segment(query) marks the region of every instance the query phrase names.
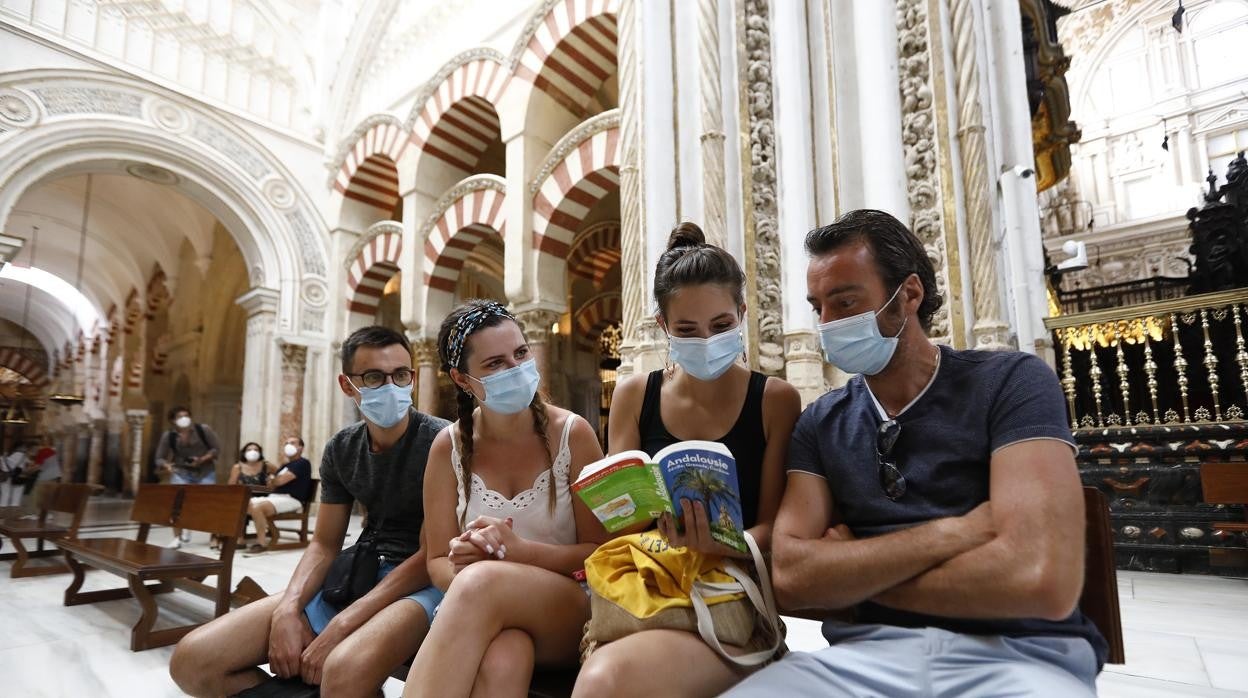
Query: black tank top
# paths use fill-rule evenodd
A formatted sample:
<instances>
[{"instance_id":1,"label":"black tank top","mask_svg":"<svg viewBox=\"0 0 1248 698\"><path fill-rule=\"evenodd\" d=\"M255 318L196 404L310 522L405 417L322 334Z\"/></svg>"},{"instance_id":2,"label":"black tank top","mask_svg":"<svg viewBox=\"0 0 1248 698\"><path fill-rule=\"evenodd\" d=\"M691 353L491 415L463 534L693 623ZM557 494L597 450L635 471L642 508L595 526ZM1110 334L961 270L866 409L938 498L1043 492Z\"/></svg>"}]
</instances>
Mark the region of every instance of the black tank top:
<instances>
[{"instance_id":1,"label":"black tank top","mask_svg":"<svg viewBox=\"0 0 1248 698\"><path fill-rule=\"evenodd\" d=\"M761 490L761 479L766 441L762 413L764 389L767 379L766 375L752 371L745 400L738 418L726 435L714 440L729 447L737 463L739 486L743 508L743 524L748 529L757 523ZM664 448L680 441L668 431L662 421L660 405L664 370L656 370L649 375L639 419L640 449L652 455Z\"/></svg>"},{"instance_id":2,"label":"black tank top","mask_svg":"<svg viewBox=\"0 0 1248 698\"><path fill-rule=\"evenodd\" d=\"M267 465L262 465L261 471L253 475L249 475L243 472L240 466L240 472L238 480L238 484L253 486L266 486L268 474L267 471Z\"/></svg>"}]
</instances>

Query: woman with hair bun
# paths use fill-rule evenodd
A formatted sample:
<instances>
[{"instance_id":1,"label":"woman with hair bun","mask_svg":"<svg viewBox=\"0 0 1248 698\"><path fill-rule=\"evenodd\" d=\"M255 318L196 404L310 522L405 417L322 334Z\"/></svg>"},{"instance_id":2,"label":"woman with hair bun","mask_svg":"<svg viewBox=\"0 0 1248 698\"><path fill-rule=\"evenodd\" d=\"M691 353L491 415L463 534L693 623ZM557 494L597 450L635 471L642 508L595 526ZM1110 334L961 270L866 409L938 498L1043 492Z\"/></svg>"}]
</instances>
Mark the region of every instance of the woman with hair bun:
<instances>
[{"instance_id":1,"label":"woman with hair bun","mask_svg":"<svg viewBox=\"0 0 1248 698\"><path fill-rule=\"evenodd\" d=\"M763 550L769 550L771 529L784 487L784 464L790 435L801 408L797 390L783 380L752 371L743 362L744 275L738 262L724 249L707 243L700 227L686 221L671 231L667 248L656 265L653 289L657 322L668 336L668 367L624 380L614 391L609 427L609 452L637 449L652 454L673 443L688 440L718 441L730 448L737 463L744 524ZM580 672L573 696L718 695L745 676L718 656L698 634L674 630L648 630L596 648ZM740 553L711 539L702 503L684 506L683 534L666 515L657 525L671 544L719 555L740 557ZM653 671L657 666L680 667L680 671Z\"/></svg>"}]
</instances>

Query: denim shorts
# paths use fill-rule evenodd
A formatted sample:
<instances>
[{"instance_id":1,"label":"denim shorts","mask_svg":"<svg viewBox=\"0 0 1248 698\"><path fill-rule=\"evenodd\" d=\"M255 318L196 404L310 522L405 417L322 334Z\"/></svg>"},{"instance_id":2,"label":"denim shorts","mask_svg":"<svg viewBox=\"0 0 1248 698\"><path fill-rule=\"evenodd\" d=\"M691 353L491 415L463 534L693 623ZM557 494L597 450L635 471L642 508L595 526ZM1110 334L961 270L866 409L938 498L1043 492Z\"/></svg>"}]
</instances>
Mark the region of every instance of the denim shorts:
<instances>
[{"instance_id":1,"label":"denim shorts","mask_svg":"<svg viewBox=\"0 0 1248 698\"><path fill-rule=\"evenodd\" d=\"M318 591L305 608L304 612L314 633L319 635L340 610L322 598L322 592ZM438 606L442 600L444 593L434 585L430 585L404 597L418 603L424 610L427 622L432 622ZM392 563L385 563L379 568L377 580L378 582L398 566Z\"/></svg>"},{"instance_id":2,"label":"denim shorts","mask_svg":"<svg viewBox=\"0 0 1248 698\"><path fill-rule=\"evenodd\" d=\"M184 471L173 470L171 477L170 484L177 485L184 485L205 484L207 485L216 484L216 474L214 469L209 469L197 477Z\"/></svg>"}]
</instances>

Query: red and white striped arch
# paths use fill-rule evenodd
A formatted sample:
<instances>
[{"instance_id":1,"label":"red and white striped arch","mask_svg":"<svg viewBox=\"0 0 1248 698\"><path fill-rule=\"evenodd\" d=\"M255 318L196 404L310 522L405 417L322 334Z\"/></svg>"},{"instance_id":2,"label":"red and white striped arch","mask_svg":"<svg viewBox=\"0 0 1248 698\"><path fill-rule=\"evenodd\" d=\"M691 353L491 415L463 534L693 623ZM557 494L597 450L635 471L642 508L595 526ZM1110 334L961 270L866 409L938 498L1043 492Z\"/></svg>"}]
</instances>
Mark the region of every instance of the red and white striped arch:
<instances>
[{"instance_id":1,"label":"red and white striped arch","mask_svg":"<svg viewBox=\"0 0 1248 698\"><path fill-rule=\"evenodd\" d=\"M495 106L507 81L507 73L500 59L492 56L467 56L437 85L419 108L411 129L411 142L414 147L466 174L474 172L482 155L490 144L500 139L500 121Z\"/></svg>"},{"instance_id":2,"label":"red and white striped arch","mask_svg":"<svg viewBox=\"0 0 1248 698\"><path fill-rule=\"evenodd\" d=\"M587 137L554 167L537 190L533 203L534 221L533 246L541 252L563 261L567 258L582 220L597 203L619 187L619 128L612 126Z\"/></svg>"},{"instance_id":3,"label":"red and white striped arch","mask_svg":"<svg viewBox=\"0 0 1248 698\"><path fill-rule=\"evenodd\" d=\"M398 225L388 224L378 230L362 247L351 264L348 274L347 308L351 318L350 327L364 326L372 323L387 282L399 271L399 263L402 250L402 232Z\"/></svg>"},{"instance_id":4,"label":"red and white striped arch","mask_svg":"<svg viewBox=\"0 0 1248 698\"><path fill-rule=\"evenodd\" d=\"M0 348L0 367L7 368L22 376L35 386L41 388L46 387L50 382L45 369L34 360L10 347Z\"/></svg>"},{"instance_id":5,"label":"red and white striped arch","mask_svg":"<svg viewBox=\"0 0 1248 698\"><path fill-rule=\"evenodd\" d=\"M488 235L502 238L505 234L504 193L497 188L481 187L467 192L450 203L427 234L425 246L424 279L431 292L437 291L448 294L454 294L464 262L475 246Z\"/></svg>"},{"instance_id":6,"label":"red and white striped arch","mask_svg":"<svg viewBox=\"0 0 1248 698\"><path fill-rule=\"evenodd\" d=\"M409 139L401 123L391 115L372 118L361 132L358 128L355 141L346 153L335 177L333 188L346 198L360 202L378 210L381 219L388 218L394 210L399 198L399 178L396 164L407 147Z\"/></svg>"},{"instance_id":7,"label":"red and white striped arch","mask_svg":"<svg viewBox=\"0 0 1248 698\"><path fill-rule=\"evenodd\" d=\"M527 80L582 119L589 115L588 108L598 90L617 69L618 35L616 19L618 0L563 0L552 5L529 39L514 68L514 76Z\"/></svg>"},{"instance_id":8,"label":"red and white striped arch","mask_svg":"<svg viewBox=\"0 0 1248 698\"><path fill-rule=\"evenodd\" d=\"M575 313L573 319L577 346L590 352L596 350L602 331L612 324L619 323L622 318L622 307L620 294L616 291L597 295L585 302Z\"/></svg>"},{"instance_id":9,"label":"red and white striped arch","mask_svg":"<svg viewBox=\"0 0 1248 698\"><path fill-rule=\"evenodd\" d=\"M578 234L573 243L567 259L569 273L600 285L605 275L621 261L621 233L619 221L604 221L590 227Z\"/></svg>"}]
</instances>

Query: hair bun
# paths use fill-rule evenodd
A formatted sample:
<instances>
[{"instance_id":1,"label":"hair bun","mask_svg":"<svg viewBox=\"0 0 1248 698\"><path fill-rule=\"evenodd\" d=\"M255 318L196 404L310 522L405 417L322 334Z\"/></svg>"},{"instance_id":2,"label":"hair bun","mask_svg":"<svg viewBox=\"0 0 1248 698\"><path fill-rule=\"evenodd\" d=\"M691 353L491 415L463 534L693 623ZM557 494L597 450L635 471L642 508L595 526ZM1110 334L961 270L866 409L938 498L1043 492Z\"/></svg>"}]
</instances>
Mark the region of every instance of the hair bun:
<instances>
[{"instance_id":1,"label":"hair bun","mask_svg":"<svg viewBox=\"0 0 1248 698\"><path fill-rule=\"evenodd\" d=\"M700 227L694 223L686 221L678 224L672 231L669 237L667 249L672 250L677 248L698 246L706 243L706 239L705 235Z\"/></svg>"}]
</instances>

